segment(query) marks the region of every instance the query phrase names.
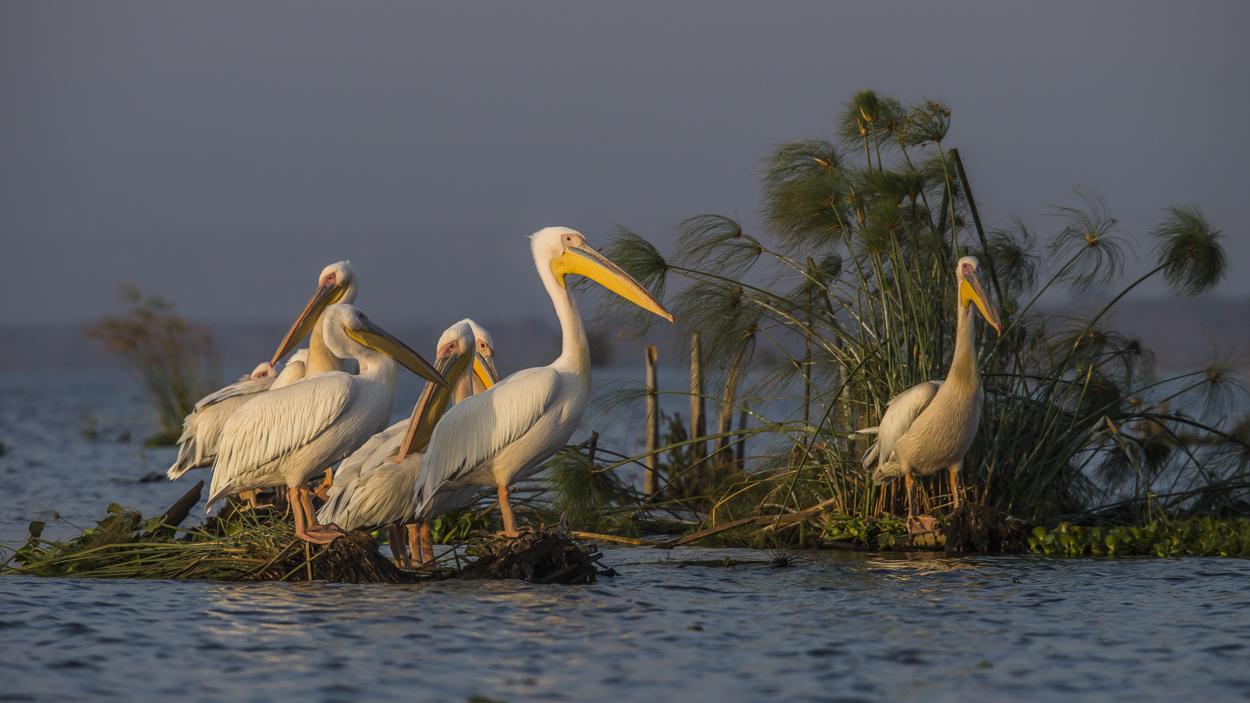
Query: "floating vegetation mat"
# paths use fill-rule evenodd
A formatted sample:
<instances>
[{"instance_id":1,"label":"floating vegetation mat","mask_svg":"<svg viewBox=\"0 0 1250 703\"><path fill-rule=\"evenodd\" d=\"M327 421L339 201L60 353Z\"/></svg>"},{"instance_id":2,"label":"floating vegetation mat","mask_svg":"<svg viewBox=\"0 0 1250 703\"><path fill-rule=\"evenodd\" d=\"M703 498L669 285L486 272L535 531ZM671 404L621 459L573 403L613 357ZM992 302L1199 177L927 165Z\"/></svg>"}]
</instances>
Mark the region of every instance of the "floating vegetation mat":
<instances>
[{"instance_id":1,"label":"floating vegetation mat","mask_svg":"<svg viewBox=\"0 0 1250 703\"><path fill-rule=\"evenodd\" d=\"M945 538L945 551L949 553L966 552L1001 553L1021 553L1029 550L1029 530L1032 526L1023 521L993 507L974 504L964 504L952 512L943 531Z\"/></svg>"},{"instance_id":2,"label":"floating vegetation mat","mask_svg":"<svg viewBox=\"0 0 1250 703\"><path fill-rule=\"evenodd\" d=\"M242 514L237 521L198 528L176 528L157 519L144 520L140 512L112 504L108 516L68 541L42 539L43 522L32 523L27 541L10 556L0 573L58 577L161 579L210 579L232 581L296 581L319 580L342 583L411 583L419 578L397 568L380 551L370 535L356 530L328 545L306 545L295 537L293 526L274 513Z\"/></svg>"},{"instance_id":3,"label":"floating vegetation mat","mask_svg":"<svg viewBox=\"0 0 1250 703\"><path fill-rule=\"evenodd\" d=\"M1155 520L1143 526L1085 527L1063 523L1052 529L1036 526L1027 538L1032 552L1042 554L1091 555L1137 555L1167 557L1174 556L1205 556L1250 557L1250 518L1218 519L1208 517L1200 519Z\"/></svg>"},{"instance_id":4,"label":"floating vegetation mat","mask_svg":"<svg viewBox=\"0 0 1250 703\"><path fill-rule=\"evenodd\" d=\"M599 573L594 564L601 556L595 547L578 545L567 536L541 531L523 534L517 538L495 538L470 546L469 553L480 557L459 570L439 569L423 573L400 570L383 554L370 534L355 530L327 545L312 545L299 540L283 512L266 508L240 512L231 511L227 520L215 517L194 528L177 526L198 500L202 486L197 486L162 516L145 520L139 511L111 504L106 517L73 538L65 541L44 539L45 521L32 522L26 542L20 548L4 548L10 553L0 567L0 573L50 577L160 579L206 579L230 581L322 581L338 583L411 583L434 579L519 579L540 583L594 583Z\"/></svg>"},{"instance_id":5,"label":"floating vegetation mat","mask_svg":"<svg viewBox=\"0 0 1250 703\"><path fill-rule=\"evenodd\" d=\"M499 538L474 546L473 551L479 554L479 558L452 576L456 579L520 579L538 583L587 584L596 582L599 572L594 563L602 557L595 547L578 545L568 537L542 530L522 534L515 538ZM610 570L602 575L615 575Z\"/></svg>"}]
</instances>

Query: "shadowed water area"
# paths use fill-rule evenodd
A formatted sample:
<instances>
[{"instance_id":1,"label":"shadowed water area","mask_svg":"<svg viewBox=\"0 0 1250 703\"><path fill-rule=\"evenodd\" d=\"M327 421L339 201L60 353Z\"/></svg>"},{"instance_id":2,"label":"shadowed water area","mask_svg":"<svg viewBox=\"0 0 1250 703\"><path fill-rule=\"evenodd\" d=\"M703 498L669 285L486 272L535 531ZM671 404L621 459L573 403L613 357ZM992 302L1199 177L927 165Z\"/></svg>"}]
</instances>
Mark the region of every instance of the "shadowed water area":
<instances>
[{"instance_id":1,"label":"shadowed water area","mask_svg":"<svg viewBox=\"0 0 1250 703\"><path fill-rule=\"evenodd\" d=\"M481 582L394 586L247 584L0 578L0 700L285 700L299 695L310 701L401 700L466 701L477 695L497 700L877 701L1240 699L1250 695L1250 562L1231 559L1074 559L807 552L793 567L644 565L640 561L703 559L762 560L768 555L740 550L603 549L619 575L589 586L535 586L519 582ZM135 483L138 476L167 467L172 450L140 450L146 408L125 374L0 374L0 514L3 542L16 542L37 511L50 506L76 524L92 523L113 500L156 515L185 490L182 483ZM418 388L403 386L395 410L406 415Z\"/></svg>"}]
</instances>

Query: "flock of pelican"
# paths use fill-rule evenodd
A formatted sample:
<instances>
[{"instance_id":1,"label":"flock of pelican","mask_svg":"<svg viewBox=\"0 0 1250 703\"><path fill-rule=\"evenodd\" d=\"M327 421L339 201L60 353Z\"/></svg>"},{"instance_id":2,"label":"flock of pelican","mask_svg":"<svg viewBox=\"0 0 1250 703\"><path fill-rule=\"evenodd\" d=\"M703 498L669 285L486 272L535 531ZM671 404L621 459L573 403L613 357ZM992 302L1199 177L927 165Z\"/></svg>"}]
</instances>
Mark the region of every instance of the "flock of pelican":
<instances>
[{"instance_id":1,"label":"flock of pelican","mask_svg":"<svg viewBox=\"0 0 1250 703\"><path fill-rule=\"evenodd\" d=\"M580 232L552 226L530 236L533 259L561 323L562 353L548 366L523 370L499 380L492 341L486 330L467 318L453 325L439 338L434 365L373 322L355 306L358 280L349 262L334 263L322 271L316 292L270 360L241 380L200 400L186 419L176 462L167 472L172 481L193 468L212 467L209 507L227 496L284 486L293 512L297 537L313 543L329 543L351 528L388 529L393 556L402 564L432 561L429 521L472 500L482 486L496 489L507 536L519 531L509 501L509 487L528 477L569 440L583 417L591 385L589 346L576 303L566 286L566 275L583 275L648 311L672 321L672 315L635 280L588 245ZM400 365L428 382L409 420L388 427ZM338 463L322 509L314 511L310 483ZM310 344L281 363L307 335Z\"/></svg>"},{"instance_id":2,"label":"flock of pelican","mask_svg":"<svg viewBox=\"0 0 1250 703\"><path fill-rule=\"evenodd\" d=\"M530 476L569 440L582 419L592 385L589 346L577 306L565 283L568 275L584 275L646 310L672 321L672 315L629 275L588 245L580 232L552 226L530 236L535 265L561 324L562 352L552 364L498 378L490 333L468 318L452 325L439 338L433 365L353 307L358 287L354 269L346 260L323 269L317 290L270 360L235 383L200 400L185 421L176 462L167 472L172 481L193 468L213 467L209 506L227 496L285 486L300 539L327 544L351 529L388 529L392 555L403 566L433 561L429 520L472 501L482 486L496 489L506 535L516 536L518 528L509 499L509 487ZM891 399L879 425L859 431L878 438L862 459L876 483L905 478L910 530L932 529L931 518L915 514L914 478L948 470L956 508L959 503L958 472L977 430L984 397L975 352L974 306L1001 333L997 310L980 284L977 259L965 256L955 265L958 289L956 341L950 373L944 380L922 382ZM429 382L408 420L388 427L400 365ZM310 482L338 463L323 507L314 511ZM306 335L310 346L294 350Z\"/></svg>"}]
</instances>

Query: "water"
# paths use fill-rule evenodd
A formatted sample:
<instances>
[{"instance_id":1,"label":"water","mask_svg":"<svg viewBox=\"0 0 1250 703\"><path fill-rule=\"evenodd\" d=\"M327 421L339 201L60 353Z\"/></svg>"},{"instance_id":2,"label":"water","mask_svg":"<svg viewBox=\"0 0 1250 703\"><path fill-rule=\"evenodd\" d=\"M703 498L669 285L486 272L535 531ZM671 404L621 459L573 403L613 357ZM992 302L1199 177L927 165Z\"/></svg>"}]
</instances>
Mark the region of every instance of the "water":
<instances>
[{"instance_id":1,"label":"water","mask_svg":"<svg viewBox=\"0 0 1250 703\"><path fill-rule=\"evenodd\" d=\"M0 700L302 700L545 701L557 700L822 701L923 700L927 701L1224 700L1250 697L1250 562L1230 559L1063 559L1026 556L949 558L927 555L808 552L790 569L752 565L718 568L637 562L699 558L767 559L766 555L739 550L659 550L605 548L605 563L616 565L618 576L587 587L535 586L523 583L452 583L411 586L99 581L0 577ZM113 500L156 515L185 490L181 483L135 483L137 478L168 465L173 452L139 448L146 424L144 402L124 374L93 372L73 375L0 373L0 439L9 449L0 460L0 529L9 544L21 537L27 521L50 506L78 524L93 522ZM401 389L398 412L416 396L416 388Z\"/></svg>"}]
</instances>

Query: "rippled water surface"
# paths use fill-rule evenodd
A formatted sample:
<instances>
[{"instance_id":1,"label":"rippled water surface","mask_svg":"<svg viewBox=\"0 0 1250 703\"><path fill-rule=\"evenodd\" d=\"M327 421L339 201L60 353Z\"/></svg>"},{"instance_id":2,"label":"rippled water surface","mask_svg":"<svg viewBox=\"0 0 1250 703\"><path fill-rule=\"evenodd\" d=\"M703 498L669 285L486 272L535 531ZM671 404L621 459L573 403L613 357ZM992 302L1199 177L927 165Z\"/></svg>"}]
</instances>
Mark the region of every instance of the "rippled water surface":
<instances>
[{"instance_id":1,"label":"rippled water surface","mask_svg":"<svg viewBox=\"0 0 1250 703\"><path fill-rule=\"evenodd\" d=\"M751 565L715 568L639 562L732 556L741 561L768 557L745 551L606 549L605 563L617 565L618 576L591 586L569 587L477 582L410 586L235 584L0 578L0 700L308 700L596 700L786 701L1227 700L1250 696L1250 562L1230 559L1079 559L806 553L790 569ZM50 505L72 520L92 521L109 501L125 502L153 515L181 494L182 486L134 481L168 463L167 449L140 454L135 435L143 426L143 405L124 375L96 374L65 380L0 373L0 439L9 450L0 460L0 525L7 543L19 538L32 514ZM81 434L93 424L94 440Z\"/></svg>"}]
</instances>

